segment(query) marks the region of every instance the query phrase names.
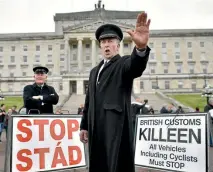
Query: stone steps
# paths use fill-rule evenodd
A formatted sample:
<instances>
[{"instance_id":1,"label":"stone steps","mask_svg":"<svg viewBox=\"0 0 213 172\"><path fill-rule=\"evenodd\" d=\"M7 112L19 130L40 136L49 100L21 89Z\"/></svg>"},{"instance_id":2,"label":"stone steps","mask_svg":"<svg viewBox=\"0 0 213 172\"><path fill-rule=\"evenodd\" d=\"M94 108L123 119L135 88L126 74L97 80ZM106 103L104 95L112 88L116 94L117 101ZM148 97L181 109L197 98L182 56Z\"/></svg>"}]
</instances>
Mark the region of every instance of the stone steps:
<instances>
[{"instance_id":1,"label":"stone steps","mask_svg":"<svg viewBox=\"0 0 213 172\"><path fill-rule=\"evenodd\" d=\"M84 104L85 100L85 95L80 95L73 94L70 98L65 104L62 109L63 109L64 113L67 113L68 110L70 114L76 114L79 106L81 105L79 104ZM144 93L140 94L134 95L141 98L142 100L147 99L148 99L148 104L152 106L153 106L154 110L155 110L159 111L162 107L163 105L168 103L163 99L159 97L154 93ZM134 97L132 95L132 101L134 101Z\"/></svg>"},{"instance_id":2,"label":"stone steps","mask_svg":"<svg viewBox=\"0 0 213 172\"><path fill-rule=\"evenodd\" d=\"M162 106L168 103L167 101L161 98L157 95L154 93L140 93L142 94L138 94L134 95L136 96L142 99L142 100L147 99L148 99L148 105L151 105L152 106L154 110L159 111L161 111L159 110L163 107Z\"/></svg>"},{"instance_id":3,"label":"stone steps","mask_svg":"<svg viewBox=\"0 0 213 172\"><path fill-rule=\"evenodd\" d=\"M68 110L70 114L77 114L78 106L79 108L80 104L84 104L85 100L85 95L78 95L75 94L71 95L70 99L65 103L62 109L63 111L61 112L66 113L67 113Z\"/></svg>"}]
</instances>

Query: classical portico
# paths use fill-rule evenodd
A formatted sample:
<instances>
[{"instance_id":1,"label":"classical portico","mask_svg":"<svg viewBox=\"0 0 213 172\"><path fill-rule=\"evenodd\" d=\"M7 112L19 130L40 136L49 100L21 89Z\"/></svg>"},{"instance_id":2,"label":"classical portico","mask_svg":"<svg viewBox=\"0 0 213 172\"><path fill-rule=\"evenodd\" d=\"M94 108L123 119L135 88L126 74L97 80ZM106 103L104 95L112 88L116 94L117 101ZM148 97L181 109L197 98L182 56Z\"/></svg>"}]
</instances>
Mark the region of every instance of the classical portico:
<instances>
[{"instance_id":1,"label":"classical portico","mask_svg":"<svg viewBox=\"0 0 213 172\"><path fill-rule=\"evenodd\" d=\"M99 47L99 44L97 40L93 37L87 37L79 36L75 38L69 36L66 40L66 53L67 51L66 57L67 57L65 62L66 66L64 66L66 69L66 76L63 77L70 78L65 82L64 80L64 88L69 88L64 90L68 95L69 93L84 94L85 92L85 84L88 80L90 70L98 64L102 59ZM130 39L129 37L125 37L123 41L121 41L120 46L120 55L129 54L130 54L133 48L134 48L134 44ZM124 51L124 45L124 43L126 47ZM76 90L71 88L73 88L76 87ZM139 87L135 87L133 88L137 88ZM73 82L68 82L71 81Z\"/></svg>"}]
</instances>

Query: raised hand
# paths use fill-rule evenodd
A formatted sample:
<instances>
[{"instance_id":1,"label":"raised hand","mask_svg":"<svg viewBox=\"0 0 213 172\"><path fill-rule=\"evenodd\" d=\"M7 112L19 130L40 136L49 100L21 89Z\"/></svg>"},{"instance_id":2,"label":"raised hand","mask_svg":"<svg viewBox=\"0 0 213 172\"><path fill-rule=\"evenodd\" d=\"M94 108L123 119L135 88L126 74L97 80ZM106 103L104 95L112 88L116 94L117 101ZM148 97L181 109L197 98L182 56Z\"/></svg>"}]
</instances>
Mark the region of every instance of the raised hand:
<instances>
[{"instance_id":1,"label":"raised hand","mask_svg":"<svg viewBox=\"0 0 213 172\"><path fill-rule=\"evenodd\" d=\"M149 28L151 21L149 18L147 21L147 13L143 12L138 15L136 25L135 30L129 30L126 32L130 35L136 46L136 48L143 49L141 48L146 48L149 38Z\"/></svg>"}]
</instances>

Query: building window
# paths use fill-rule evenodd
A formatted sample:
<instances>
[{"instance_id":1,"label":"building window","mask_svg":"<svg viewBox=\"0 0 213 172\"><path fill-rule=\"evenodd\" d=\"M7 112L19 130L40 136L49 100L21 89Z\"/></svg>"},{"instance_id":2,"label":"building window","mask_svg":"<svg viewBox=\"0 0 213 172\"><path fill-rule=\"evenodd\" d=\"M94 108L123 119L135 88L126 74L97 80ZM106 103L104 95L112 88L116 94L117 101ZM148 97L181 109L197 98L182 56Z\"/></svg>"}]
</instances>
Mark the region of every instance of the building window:
<instances>
[{"instance_id":1,"label":"building window","mask_svg":"<svg viewBox=\"0 0 213 172\"><path fill-rule=\"evenodd\" d=\"M88 50L90 48L90 44L85 44L85 46Z\"/></svg>"},{"instance_id":2,"label":"building window","mask_svg":"<svg viewBox=\"0 0 213 172\"><path fill-rule=\"evenodd\" d=\"M60 61L63 62L65 61L65 55L64 54L60 54Z\"/></svg>"},{"instance_id":3,"label":"building window","mask_svg":"<svg viewBox=\"0 0 213 172\"><path fill-rule=\"evenodd\" d=\"M200 47L204 47L204 42L200 42Z\"/></svg>"},{"instance_id":4,"label":"building window","mask_svg":"<svg viewBox=\"0 0 213 172\"><path fill-rule=\"evenodd\" d=\"M64 44L60 44L60 50L64 50L65 49L65 45Z\"/></svg>"},{"instance_id":5,"label":"building window","mask_svg":"<svg viewBox=\"0 0 213 172\"><path fill-rule=\"evenodd\" d=\"M15 63L15 56L11 56L10 58L10 62L13 63Z\"/></svg>"},{"instance_id":6,"label":"building window","mask_svg":"<svg viewBox=\"0 0 213 172\"><path fill-rule=\"evenodd\" d=\"M144 89L144 82L142 81L140 81L140 89Z\"/></svg>"},{"instance_id":7,"label":"building window","mask_svg":"<svg viewBox=\"0 0 213 172\"><path fill-rule=\"evenodd\" d=\"M0 63L3 63L3 56L0 56Z\"/></svg>"},{"instance_id":8,"label":"building window","mask_svg":"<svg viewBox=\"0 0 213 172\"><path fill-rule=\"evenodd\" d=\"M162 54L162 59L163 61L167 61L168 60L167 57L167 53L165 52L163 53Z\"/></svg>"},{"instance_id":9,"label":"building window","mask_svg":"<svg viewBox=\"0 0 213 172\"><path fill-rule=\"evenodd\" d=\"M193 74L194 73L194 69L190 69L190 74Z\"/></svg>"},{"instance_id":10,"label":"building window","mask_svg":"<svg viewBox=\"0 0 213 172\"><path fill-rule=\"evenodd\" d=\"M208 65L206 64L202 64L203 73L206 74L207 73Z\"/></svg>"},{"instance_id":11,"label":"building window","mask_svg":"<svg viewBox=\"0 0 213 172\"><path fill-rule=\"evenodd\" d=\"M52 45L48 45L48 51L52 51Z\"/></svg>"},{"instance_id":12,"label":"building window","mask_svg":"<svg viewBox=\"0 0 213 172\"><path fill-rule=\"evenodd\" d=\"M40 46L38 44L36 47L36 51L40 51Z\"/></svg>"},{"instance_id":13,"label":"building window","mask_svg":"<svg viewBox=\"0 0 213 172\"><path fill-rule=\"evenodd\" d=\"M150 53L150 60L155 60L155 54L154 53Z\"/></svg>"},{"instance_id":14,"label":"building window","mask_svg":"<svg viewBox=\"0 0 213 172\"><path fill-rule=\"evenodd\" d=\"M205 52L201 52L201 60L206 60L206 53Z\"/></svg>"},{"instance_id":15,"label":"building window","mask_svg":"<svg viewBox=\"0 0 213 172\"><path fill-rule=\"evenodd\" d=\"M183 83L184 82L180 81L178 83L178 88L181 89L183 88Z\"/></svg>"},{"instance_id":16,"label":"building window","mask_svg":"<svg viewBox=\"0 0 213 172\"><path fill-rule=\"evenodd\" d=\"M194 64L189 64L189 73L192 74L194 73Z\"/></svg>"},{"instance_id":17,"label":"building window","mask_svg":"<svg viewBox=\"0 0 213 172\"><path fill-rule=\"evenodd\" d=\"M176 65L177 69L177 73L181 73L182 71L182 64L178 64Z\"/></svg>"},{"instance_id":18,"label":"building window","mask_svg":"<svg viewBox=\"0 0 213 172\"><path fill-rule=\"evenodd\" d=\"M168 63L164 63L163 66L164 72L165 74L168 73L169 64Z\"/></svg>"},{"instance_id":19,"label":"building window","mask_svg":"<svg viewBox=\"0 0 213 172\"><path fill-rule=\"evenodd\" d=\"M193 53L192 52L188 52L188 59L193 59Z\"/></svg>"},{"instance_id":20,"label":"building window","mask_svg":"<svg viewBox=\"0 0 213 172\"><path fill-rule=\"evenodd\" d=\"M128 43L124 43L124 48L128 48Z\"/></svg>"},{"instance_id":21,"label":"building window","mask_svg":"<svg viewBox=\"0 0 213 172\"><path fill-rule=\"evenodd\" d=\"M152 41L150 44L149 42L149 47L152 48L154 48L154 43Z\"/></svg>"},{"instance_id":22,"label":"building window","mask_svg":"<svg viewBox=\"0 0 213 172\"><path fill-rule=\"evenodd\" d=\"M162 44L162 48L166 48L166 43L164 41Z\"/></svg>"},{"instance_id":23,"label":"building window","mask_svg":"<svg viewBox=\"0 0 213 172\"><path fill-rule=\"evenodd\" d=\"M90 59L90 55L86 55L86 60L89 61Z\"/></svg>"},{"instance_id":24,"label":"building window","mask_svg":"<svg viewBox=\"0 0 213 172\"><path fill-rule=\"evenodd\" d=\"M11 46L11 51L14 52L15 50L15 46Z\"/></svg>"},{"instance_id":25,"label":"building window","mask_svg":"<svg viewBox=\"0 0 213 172\"><path fill-rule=\"evenodd\" d=\"M40 55L35 55L35 62L40 62Z\"/></svg>"},{"instance_id":26,"label":"building window","mask_svg":"<svg viewBox=\"0 0 213 172\"><path fill-rule=\"evenodd\" d=\"M196 82L192 82L191 87L193 90L196 90Z\"/></svg>"},{"instance_id":27,"label":"building window","mask_svg":"<svg viewBox=\"0 0 213 172\"><path fill-rule=\"evenodd\" d=\"M61 83L59 83L59 90L62 91L63 89L63 84Z\"/></svg>"},{"instance_id":28,"label":"building window","mask_svg":"<svg viewBox=\"0 0 213 172\"><path fill-rule=\"evenodd\" d=\"M23 45L23 51L28 51L28 48L26 44L24 47Z\"/></svg>"},{"instance_id":29,"label":"building window","mask_svg":"<svg viewBox=\"0 0 213 172\"><path fill-rule=\"evenodd\" d=\"M175 52L175 59L178 60L180 59L180 52Z\"/></svg>"},{"instance_id":30,"label":"building window","mask_svg":"<svg viewBox=\"0 0 213 172\"><path fill-rule=\"evenodd\" d=\"M156 73L155 72L156 65L150 64L150 73L152 74Z\"/></svg>"},{"instance_id":31,"label":"building window","mask_svg":"<svg viewBox=\"0 0 213 172\"><path fill-rule=\"evenodd\" d=\"M203 73L206 74L207 72L207 68L203 68Z\"/></svg>"},{"instance_id":32,"label":"building window","mask_svg":"<svg viewBox=\"0 0 213 172\"><path fill-rule=\"evenodd\" d=\"M175 46L174 44L175 48L179 48L179 42L175 42Z\"/></svg>"},{"instance_id":33,"label":"building window","mask_svg":"<svg viewBox=\"0 0 213 172\"><path fill-rule=\"evenodd\" d=\"M192 42L187 42L187 46L188 48L192 48Z\"/></svg>"},{"instance_id":34,"label":"building window","mask_svg":"<svg viewBox=\"0 0 213 172\"><path fill-rule=\"evenodd\" d=\"M152 89L156 89L157 87L157 82L156 81L152 81Z\"/></svg>"},{"instance_id":35,"label":"building window","mask_svg":"<svg viewBox=\"0 0 213 172\"><path fill-rule=\"evenodd\" d=\"M47 55L47 60L50 64L52 61L52 55Z\"/></svg>"},{"instance_id":36,"label":"building window","mask_svg":"<svg viewBox=\"0 0 213 172\"><path fill-rule=\"evenodd\" d=\"M170 89L170 81L165 81L165 89Z\"/></svg>"},{"instance_id":37,"label":"building window","mask_svg":"<svg viewBox=\"0 0 213 172\"><path fill-rule=\"evenodd\" d=\"M22 72L22 76L26 76L26 72Z\"/></svg>"},{"instance_id":38,"label":"building window","mask_svg":"<svg viewBox=\"0 0 213 172\"><path fill-rule=\"evenodd\" d=\"M0 52L3 52L3 47L0 47Z\"/></svg>"},{"instance_id":39,"label":"building window","mask_svg":"<svg viewBox=\"0 0 213 172\"><path fill-rule=\"evenodd\" d=\"M77 54L73 54L73 61L76 61L77 59Z\"/></svg>"},{"instance_id":40,"label":"building window","mask_svg":"<svg viewBox=\"0 0 213 172\"><path fill-rule=\"evenodd\" d=\"M23 62L27 62L27 56L23 56Z\"/></svg>"},{"instance_id":41,"label":"building window","mask_svg":"<svg viewBox=\"0 0 213 172\"><path fill-rule=\"evenodd\" d=\"M14 73L12 71L10 74L10 77L14 77Z\"/></svg>"},{"instance_id":42,"label":"building window","mask_svg":"<svg viewBox=\"0 0 213 172\"><path fill-rule=\"evenodd\" d=\"M75 49L77 48L77 44L73 44L72 48L73 46L73 49Z\"/></svg>"},{"instance_id":43,"label":"building window","mask_svg":"<svg viewBox=\"0 0 213 172\"><path fill-rule=\"evenodd\" d=\"M61 65L63 66L60 66L60 73L61 75L65 74L65 66Z\"/></svg>"},{"instance_id":44,"label":"building window","mask_svg":"<svg viewBox=\"0 0 213 172\"><path fill-rule=\"evenodd\" d=\"M168 74L168 69L164 69L164 73L167 74Z\"/></svg>"}]
</instances>

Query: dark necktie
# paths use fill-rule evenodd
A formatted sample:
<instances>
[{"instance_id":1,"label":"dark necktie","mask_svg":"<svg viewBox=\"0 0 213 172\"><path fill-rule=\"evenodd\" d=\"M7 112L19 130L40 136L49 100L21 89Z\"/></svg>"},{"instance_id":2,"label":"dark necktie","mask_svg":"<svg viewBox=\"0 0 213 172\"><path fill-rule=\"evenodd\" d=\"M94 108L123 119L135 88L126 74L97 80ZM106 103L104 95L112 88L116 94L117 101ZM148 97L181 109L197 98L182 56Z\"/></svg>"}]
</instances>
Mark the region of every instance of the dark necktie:
<instances>
[{"instance_id":1,"label":"dark necktie","mask_svg":"<svg viewBox=\"0 0 213 172\"><path fill-rule=\"evenodd\" d=\"M106 66L108 62L106 60L101 68L100 68L97 79L97 83L98 85L99 77L101 72Z\"/></svg>"}]
</instances>

